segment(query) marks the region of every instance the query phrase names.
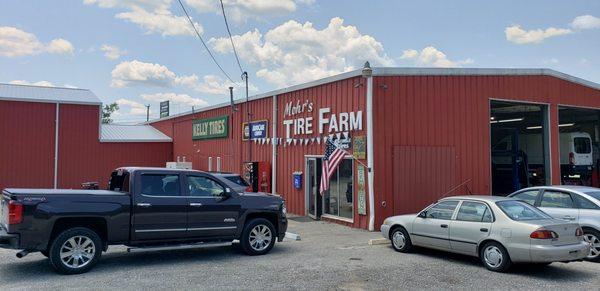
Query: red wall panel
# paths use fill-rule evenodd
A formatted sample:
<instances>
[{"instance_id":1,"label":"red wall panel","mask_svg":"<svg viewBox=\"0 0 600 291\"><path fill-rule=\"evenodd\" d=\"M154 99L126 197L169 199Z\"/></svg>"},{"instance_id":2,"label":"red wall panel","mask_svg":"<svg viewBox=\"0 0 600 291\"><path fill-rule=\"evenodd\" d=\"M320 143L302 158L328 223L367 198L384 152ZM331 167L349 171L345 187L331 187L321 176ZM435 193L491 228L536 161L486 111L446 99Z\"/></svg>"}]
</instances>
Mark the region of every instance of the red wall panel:
<instances>
[{"instance_id":1,"label":"red wall panel","mask_svg":"<svg viewBox=\"0 0 600 291\"><path fill-rule=\"evenodd\" d=\"M166 162L170 160L172 154L171 143L107 143L99 141L99 106L60 104L59 153L59 188L80 188L82 182L91 181L97 181L101 183L101 187L107 187L109 173L117 167L128 166L141 166L164 167Z\"/></svg>"},{"instance_id":2,"label":"red wall panel","mask_svg":"<svg viewBox=\"0 0 600 291\"><path fill-rule=\"evenodd\" d=\"M47 103L36 103L9 101L0 101L0 189L11 187L52 187L54 174L54 148L55 126L55 115L56 105Z\"/></svg>"},{"instance_id":3,"label":"red wall panel","mask_svg":"<svg viewBox=\"0 0 600 291\"><path fill-rule=\"evenodd\" d=\"M374 78L374 155L376 228L388 216L412 212L429 204L455 185L468 181L465 187L460 187L451 194L467 194L467 188L474 193L489 195L491 182L490 156L489 101L495 99L545 103L550 105L552 180L555 184L560 183L560 172L558 158L558 104L567 105L600 108L600 90L548 76L385 76ZM394 147L420 147L428 146L441 147L453 147L455 152L454 169L447 169L454 180L451 184L436 180L437 165L446 158L432 159L432 155L422 156L416 160L412 157L401 158L394 156ZM414 194L428 190L432 185L416 185L413 178L409 178L415 173L430 176L432 183L442 187L436 188L437 196Z\"/></svg>"}]
</instances>

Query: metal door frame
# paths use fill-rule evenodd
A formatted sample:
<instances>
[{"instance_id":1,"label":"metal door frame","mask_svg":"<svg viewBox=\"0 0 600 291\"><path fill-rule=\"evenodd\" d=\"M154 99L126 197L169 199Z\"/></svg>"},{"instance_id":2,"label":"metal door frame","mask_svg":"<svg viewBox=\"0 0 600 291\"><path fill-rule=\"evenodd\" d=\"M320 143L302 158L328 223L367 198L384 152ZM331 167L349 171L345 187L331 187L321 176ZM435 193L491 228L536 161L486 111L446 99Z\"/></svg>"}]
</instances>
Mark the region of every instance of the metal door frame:
<instances>
[{"instance_id":1,"label":"metal door frame","mask_svg":"<svg viewBox=\"0 0 600 291\"><path fill-rule=\"evenodd\" d=\"M315 166L314 170L315 172L315 186L318 178L316 174L316 169L318 156L305 156L305 177L306 177L304 182L305 186L305 203L306 215L313 219L318 220L317 214L318 214L317 206L318 204L316 199L318 199L318 193L310 193L312 189L311 190L309 178L310 177L309 172L309 163L314 160ZM310 195L314 195L315 210L315 214L310 214L309 210L310 208Z\"/></svg>"}]
</instances>

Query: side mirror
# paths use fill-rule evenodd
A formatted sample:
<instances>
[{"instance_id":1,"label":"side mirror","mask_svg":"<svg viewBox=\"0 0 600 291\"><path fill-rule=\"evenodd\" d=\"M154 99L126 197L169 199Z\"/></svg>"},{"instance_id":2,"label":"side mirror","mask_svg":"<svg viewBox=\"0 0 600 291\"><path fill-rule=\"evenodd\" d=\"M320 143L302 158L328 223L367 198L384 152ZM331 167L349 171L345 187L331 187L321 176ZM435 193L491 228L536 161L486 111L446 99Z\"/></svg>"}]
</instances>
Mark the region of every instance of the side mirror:
<instances>
[{"instance_id":1,"label":"side mirror","mask_svg":"<svg viewBox=\"0 0 600 291\"><path fill-rule=\"evenodd\" d=\"M418 216L420 218L427 218L426 211L423 211L419 213Z\"/></svg>"}]
</instances>

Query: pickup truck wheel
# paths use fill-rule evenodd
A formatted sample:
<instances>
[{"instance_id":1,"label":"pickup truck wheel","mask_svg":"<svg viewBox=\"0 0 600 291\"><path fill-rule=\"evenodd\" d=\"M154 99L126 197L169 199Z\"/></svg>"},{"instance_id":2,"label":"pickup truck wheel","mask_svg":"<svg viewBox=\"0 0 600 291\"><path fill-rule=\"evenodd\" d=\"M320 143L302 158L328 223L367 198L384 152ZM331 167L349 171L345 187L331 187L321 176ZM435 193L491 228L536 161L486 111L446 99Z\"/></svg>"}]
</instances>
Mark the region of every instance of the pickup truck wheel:
<instances>
[{"instance_id":1,"label":"pickup truck wheel","mask_svg":"<svg viewBox=\"0 0 600 291\"><path fill-rule=\"evenodd\" d=\"M49 254L50 263L57 272L68 275L73 274L80 274L89 271L97 262L101 256L102 248L101 238L93 231L87 228L79 227L75 227L64 231L57 236L52 243Z\"/></svg>"},{"instance_id":2,"label":"pickup truck wheel","mask_svg":"<svg viewBox=\"0 0 600 291\"><path fill-rule=\"evenodd\" d=\"M274 226L269 220L262 218L256 218L246 223L240 240L244 252L249 255L262 255L267 253L271 250L275 243L276 238Z\"/></svg>"}]
</instances>

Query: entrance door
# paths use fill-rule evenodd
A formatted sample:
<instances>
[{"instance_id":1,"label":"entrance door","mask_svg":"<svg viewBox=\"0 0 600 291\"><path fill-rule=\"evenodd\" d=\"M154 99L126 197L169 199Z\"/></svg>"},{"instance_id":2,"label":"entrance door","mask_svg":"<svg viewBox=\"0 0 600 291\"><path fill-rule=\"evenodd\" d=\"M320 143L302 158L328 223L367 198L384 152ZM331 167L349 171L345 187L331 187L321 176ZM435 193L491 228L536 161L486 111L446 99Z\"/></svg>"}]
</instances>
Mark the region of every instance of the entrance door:
<instances>
[{"instance_id":1,"label":"entrance door","mask_svg":"<svg viewBox=\"0 0 600 291\"><path fill-rule=\"evenodd\" d=\"M305 184L307 204L307 210L308 216L314 219L320 219L322 212L322 201L321 196L319 193L320 169L320 164L321 162L319 158L306 158L306 180Z\"/></svg>"}]
</instances>

